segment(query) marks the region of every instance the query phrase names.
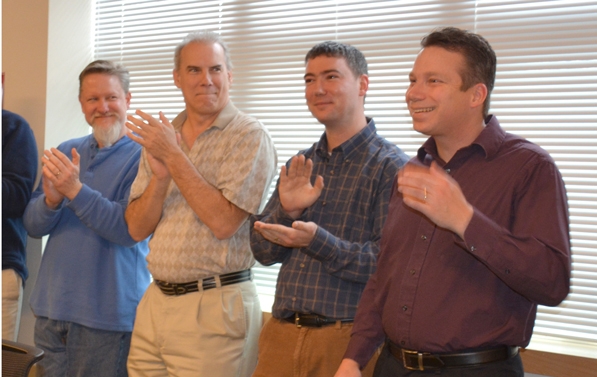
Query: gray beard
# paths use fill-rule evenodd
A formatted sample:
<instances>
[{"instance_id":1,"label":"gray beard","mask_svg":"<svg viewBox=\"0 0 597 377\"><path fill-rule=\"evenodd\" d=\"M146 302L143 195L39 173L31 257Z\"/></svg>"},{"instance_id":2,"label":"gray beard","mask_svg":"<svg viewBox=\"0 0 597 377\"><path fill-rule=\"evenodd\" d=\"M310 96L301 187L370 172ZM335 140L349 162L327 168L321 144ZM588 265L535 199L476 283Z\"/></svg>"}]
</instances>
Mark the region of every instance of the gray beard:
<instances>
[{"instance_id":1,"label":"gray beard","mask_svg":"<svg viewBox=\"0 0 597 377\"><path fill-rule=\"evenodd\" d=\"M112 126L107 129L103 128L93 127L93 134L97 142L104 147L110 147L119 140L121 135L122 126L117 120Z\"/></svg>"}]
</instances>

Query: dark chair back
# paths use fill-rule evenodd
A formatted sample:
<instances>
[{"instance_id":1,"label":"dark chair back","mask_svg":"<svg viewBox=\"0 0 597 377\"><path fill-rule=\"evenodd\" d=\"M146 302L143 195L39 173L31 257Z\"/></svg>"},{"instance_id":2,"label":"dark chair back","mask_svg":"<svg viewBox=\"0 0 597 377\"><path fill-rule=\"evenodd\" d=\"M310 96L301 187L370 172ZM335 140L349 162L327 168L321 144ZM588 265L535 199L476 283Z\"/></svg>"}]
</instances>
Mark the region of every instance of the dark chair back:
<instances>
[{"instance_id":1,"label":"dark chair back","mask_svg":"<svg viewBox=\"0 0 597 377\"><path fill-rule=\"evenodd\" d=\"M43 350L32 346L3 339L2 340L2 377L27 377L32 366L37 362L43 358L44 354Z\"/></svg>"}]
</instances>

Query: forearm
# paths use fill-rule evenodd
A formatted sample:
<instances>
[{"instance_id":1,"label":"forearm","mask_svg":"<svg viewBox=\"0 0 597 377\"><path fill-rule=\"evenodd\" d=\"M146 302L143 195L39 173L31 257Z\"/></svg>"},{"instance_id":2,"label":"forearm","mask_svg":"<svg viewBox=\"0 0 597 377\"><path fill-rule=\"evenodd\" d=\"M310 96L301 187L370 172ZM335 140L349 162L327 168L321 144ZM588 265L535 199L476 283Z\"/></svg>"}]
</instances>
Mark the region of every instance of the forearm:
<instances>
[{"instance_id":1,"label":"forearm","mask_svg":"<svg viewBox=\"0 0 597 377\"><path fill-rule=\"evenodd\" d=\"M277 189L272 195L265 208L262 214L258 215L254 215L250 217L251 241L251 249L256 260L260 263L267 266L276 263L282 263L288 258L292 251L292 249L274 243L264 238L262 234L254 229L254 225L255 221L259 221L272 224L280 224L288 227L292 226L293 219L281 208Z\"/></svg>"},{"instance_id":2,"label":"forearm","mask_svg":"<svg viewBox=\"0 0 597 377\"><path fill-rule=\"evenodd\" d=\"M167 193L170 180L159 181L153 175L146 189L140 197L130 202L125 212L125 218L130 236L136 241L140 241L150 236L154 231L157 226L162 215L163 206Z\"/></svg>"},{"instance_id":3,"label":"forearm","mask_svg":"<svg viewBox=\"0 0 597 377\"><path fill-rule=\"evenodd\" d=\"M188 158L181 152L170 157L166 163L171 176L187 203L193 210L197 216L212 232L219 239L225 239L230 237L235 234L243 223L247 220L249 213L241 209L229 201L220 190L215 187L205 180Z\"/></svg>"},{"instance_id":4,"label":"forearm","mask_svg":"<svg viewBox=\"0 0 597 377\"><path fill-rule=\"evenodd\" d=\"M27 181L18 178L12 179L4 176L5 174L3 171L2 188L2 213L4 218L13 218L22 216L29 201L31 196L31 187L25 182Z\"/></svg>"},{"instance_id":5,"label":"forearm","mask_svg":"<svg viewBox=\"0 0 597 377\"><path fill-rule=\"evenodd\" d=\"M38 189L27 206L23 216L23 223L29 235L33 237L41 237L50 233L51 231L59 221L61 214L62 206L55 210L47 207L45 203L45 196L42 191Z\"/></svg>"},{"instance_id":6,"label":"forearm","mask_svg":"<svg viewBox=\"0 0 597 377\"><path fill-rule=\"evenodd\" d=\"M309 246L301 249L302 252L321 262L323 266L329 274L348 281L365 284L369 279L375 270L377 263L377 256L379 252L379 237L362 243L340 239L321 227L318 227L314 238Z\"/></svg>"},{"instance_id":7,"label":"forearm","mask_svg":"<svg viewBox=\"0 0 597 377\"><path fill-rule=\"evenodd\" d=\"M124 214L128 199L128 195L119 199L119 201L112 201L106 198L99 192L90 188L89 186L83 185L77 196L71 201L67 201L65 206L70 209L84 225L101 237L113 243L127 247L133 247L137 240L132 239L128 232Z\"/></svg>"},{"instance_id":8,"label":"forearm","mask_svg":"<svg viewBox=\"0 0 597 377\"><path fill-rule=\"evenodd\" d=\"M382 344L386 337L382 324L382 309L375 304L380 301L376 296L379 289L375 273L367 283L360 300L355 319L350 341L343 358L354 360L361 368L365 367L377 348Z\"/></svg>"},{"instance_id":9,"label":"forearm","mask_svg":"<svg viewBox=\"0 0 597 377\"><path fill-rule=\"evenodd\" d=\"M7 117L7 124L3 124L3 151L6 155L2 162L2 209L3 217L21 217L31 197L37 173L38 161L38 156L36 144L33 134L27 123L20 119L16 119L12 117ZM4 133L6 129L12 130L12 132Z\"/></svg>"},{"instance_id":10,"label":"forearm","mask_svg":"<svg viewBox=\"0 0 597 377\"><path fill-rule=\"evenodd\" d=\"M492 273L496 275L513 290L533 302L544 305L554 306L558 304L565 298L569 291L570 269L569 247L567 230L550 227L548 224L553 218L545 222L543 229L532 231L509 231L495 223L481 213L476 212L470 225L465 234L465 249L484 263Z\"/></svg>"}]
</instances>

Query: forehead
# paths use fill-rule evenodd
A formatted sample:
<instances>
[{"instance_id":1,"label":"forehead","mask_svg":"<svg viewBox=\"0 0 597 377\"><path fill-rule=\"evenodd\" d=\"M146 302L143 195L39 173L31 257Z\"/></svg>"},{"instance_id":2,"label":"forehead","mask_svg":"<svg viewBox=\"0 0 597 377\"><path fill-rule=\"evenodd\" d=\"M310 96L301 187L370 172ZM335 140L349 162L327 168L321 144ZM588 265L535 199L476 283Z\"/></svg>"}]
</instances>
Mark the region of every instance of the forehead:
<instances>
[{"instance_id":1,"label":"forehead","mask_svg":"<svg viewBox=\"0 0 597 377\"><path fill-rule=\"evenodd\" d=\"M414 63L413 70L413 74L425 74L434 73L448 75L455 75L460 76L460 73L465 71L465 60L462 53L450 51L440 47L434 46L424 48L420 51Z\"/></svg>"},{"instance_id":2,"label":"forehead","mask_svg":"<svg viewBox=\"0 0 597 377\"><path fill-rule=\"evenodd\" d=\"M225 68L226 66L224 50L220 44L216 43L191 42L182 49L180 55L180 61L181 67L192 66L202 67L200 66L212 67L217 65L221 65Z\"/></svg>"},{"instance_id":3,"label":"forehead","mask_svg":"<svg viewBox=\"0 0 597 377\"><path fill-rule=\"evenodd\" d=\"M117 76L104 73L93 73L85 76L81 84L81 93L102 92L124 92L120 81Z\"/></svg>"},{"instance_id":4,"label":"forehead","mask_svg":"<svg viewBox=\"0 0 597 377\"><path fill-rule=\"evenodd\" d=\"M322 55L308 60L306 66L306 74L311 74L315 75L330 71L347 72L351 72L346 61L343 57L333 57Z\"/></svg>"}]
</instances>

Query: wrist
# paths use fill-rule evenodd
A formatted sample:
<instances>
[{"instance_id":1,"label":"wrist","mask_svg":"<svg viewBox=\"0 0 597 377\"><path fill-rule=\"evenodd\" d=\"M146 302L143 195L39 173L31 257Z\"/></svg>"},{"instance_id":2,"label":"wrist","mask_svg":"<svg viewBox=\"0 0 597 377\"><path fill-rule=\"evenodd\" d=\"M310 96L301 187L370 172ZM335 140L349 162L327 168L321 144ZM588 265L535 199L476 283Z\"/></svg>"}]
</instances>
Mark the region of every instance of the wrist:
<instances>
[{"instance_id":1,"label":"wrist","mask_svg":"<svg viewBox=\"0 0 597 377\"><path fill-rule=\"evenodd\" d=\"M286 210L282 205L282 209L286 212L286 214L294 220L297 220L301 215L303 211L304 210Z\"/></svg>"},{"instance_id":2,"label":"wrist","mask_svg":"<svg viewBox=\"0 0 597 377\"><path fill-rule=\"evenodd\" d=\"M60 205L61 201L53 201L46 196L44 201L46 206L47 206L49 209L54 210Z\"/></svg>"},{"instance_id":3,"label":"wrist","mask_svg":"<svg viewBox=\"0 0 597 377\"><path fill-rule=\"evenodd\" d=\"M83 185L82 184L80 181L78 181L73 185L72 189L65 193L64 196L68 198L68 199L72 201L78 195L81 190Z\"/></svg>"},{"instance_id":4,"label":"wrist","mask_svg":"<svg viewBox=\"0 0 597 377\"><path fill-rule=\"evenodd\" d=\"M464 239L464 235L472 219L474 213L474 209L471 205L467 203L466 211L464 212L461 220L459 224L455 230L455 232L463 241Z\"/></svg>"}]
</instances>

